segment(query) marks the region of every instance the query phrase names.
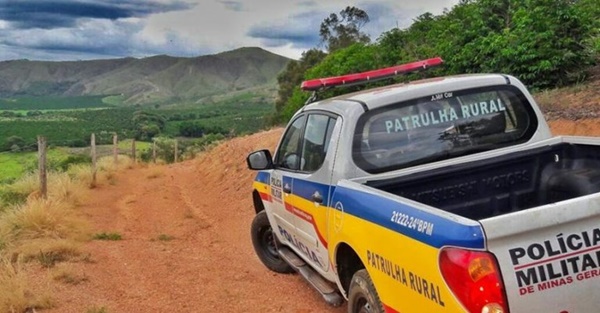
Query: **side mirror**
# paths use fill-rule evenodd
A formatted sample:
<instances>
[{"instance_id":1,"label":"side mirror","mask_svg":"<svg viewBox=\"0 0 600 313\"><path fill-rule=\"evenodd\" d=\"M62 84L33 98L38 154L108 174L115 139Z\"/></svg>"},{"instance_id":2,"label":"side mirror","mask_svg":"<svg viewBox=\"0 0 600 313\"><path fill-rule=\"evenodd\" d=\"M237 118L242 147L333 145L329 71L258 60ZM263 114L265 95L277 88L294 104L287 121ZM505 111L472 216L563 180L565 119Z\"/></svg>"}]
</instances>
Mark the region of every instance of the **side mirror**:
<instances>
[{"instance_id":1,"label":"side mirror","mask_svg":"<svg viewBox=\"0 0 600 313\"><path fill-rule=\"evenodd\" d=\"M252 170L265 170L273 168L273 162L272 157L270 151L265 149L266 150L261 150L253 152L248 155L247 160L248 168Z\"/></svg>"}]
</instances>

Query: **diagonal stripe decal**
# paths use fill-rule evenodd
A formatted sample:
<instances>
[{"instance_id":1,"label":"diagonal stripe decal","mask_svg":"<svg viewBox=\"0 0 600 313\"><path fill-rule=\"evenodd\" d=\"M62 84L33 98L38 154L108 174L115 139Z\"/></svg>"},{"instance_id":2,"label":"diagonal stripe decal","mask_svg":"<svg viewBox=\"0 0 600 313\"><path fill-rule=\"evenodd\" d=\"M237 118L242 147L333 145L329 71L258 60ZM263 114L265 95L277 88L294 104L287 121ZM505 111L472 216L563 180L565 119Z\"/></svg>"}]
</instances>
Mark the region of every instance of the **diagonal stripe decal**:
<instances>
[{"instance_id":1,"label":"diagonal stripe decal","mask_svg":"<svg viewBox=\"0 0 600 313\"><path fill-rule=\"evenodd\" d=\"M313 215L300 209L299 208L294 206L287 202L286 201L285 206L286 210L300 218L312 224L317 234L318 238L322 245L326 248L328 247L328 244L324 237L317 226L314 218Z\"/></svg>"}]
</instances>

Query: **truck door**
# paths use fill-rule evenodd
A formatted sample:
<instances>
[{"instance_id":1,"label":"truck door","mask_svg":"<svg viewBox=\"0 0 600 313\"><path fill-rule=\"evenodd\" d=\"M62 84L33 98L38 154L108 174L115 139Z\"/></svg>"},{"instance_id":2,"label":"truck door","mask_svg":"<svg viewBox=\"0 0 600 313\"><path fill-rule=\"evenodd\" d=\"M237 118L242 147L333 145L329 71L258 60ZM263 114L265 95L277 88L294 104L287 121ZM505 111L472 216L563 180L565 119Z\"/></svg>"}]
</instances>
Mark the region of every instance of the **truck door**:
<instances>
[{"instance_id":1,"label":"truck door","mask_svg":"<svg viewBox=\"0 0 600 313\"><path fill-rule=\"evenodd\" d=\"M296 169L285 174L292 179L291 192L286 197L285 206L287 211L294 215L295 227L295 233L287 240L306 261L325 272L330 268L328 259L327 246L327 217L333 164L337 140L332 140L332 134L337 130L338 134L341 128L341 120L335 116L323 113L311 113L306 115L306 124L303 131L303 135L297 151L292 154L293 162L297 160Z\"/></svg>"},{"instance_id":2,"label":"truck door","mask_svg":"<svg viewBox=\"0 0 600 313\"><path fill-rule=\"evenodd\" d=\"M286 210L286 199L291 193L292 179L289 175L299 168L299 157L295 161L294 153L299 149L306 121L306 116L304 115L299 117L290 124L281 142L274 160L275 169L271 173L270 180L272 203L272 214L278 229L274 229L281 241L293 245L292 241L296 231L295 226L295 217L292 211Z\"/></svg>"}]
</instances>

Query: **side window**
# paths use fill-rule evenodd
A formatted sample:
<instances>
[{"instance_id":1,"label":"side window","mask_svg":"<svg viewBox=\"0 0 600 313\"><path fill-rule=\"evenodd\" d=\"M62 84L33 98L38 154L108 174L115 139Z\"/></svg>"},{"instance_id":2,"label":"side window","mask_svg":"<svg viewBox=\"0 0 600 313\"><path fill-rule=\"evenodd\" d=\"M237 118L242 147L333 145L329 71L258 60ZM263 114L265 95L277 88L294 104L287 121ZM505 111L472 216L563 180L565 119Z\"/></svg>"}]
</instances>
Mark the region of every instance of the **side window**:
<instances>
[{"instance_id":1,"label":"side window","mask_svg":"<svg viewBox=\"0 0 600 313\"><path fill-rule=\"evenodd\" d=\"M276 167L293 170L300 170L300 145L302 137L302 132L306 119L306 115L303 115L295 120L289 127L277 152L275 163Z\"/></svg>"},{"instance_id":2,"label":"side window","mask_svg":"<svg viewBox=\"0 0 600 313\"><path fill-rule=\"evenodd\" d=\"M308 118L302 146L302 155L300 167L300 170L304 172L313 172L319 169L324 162L329 143L336 119L326 115L315 114L311 114Z\"/></svg>"}]
</instances>

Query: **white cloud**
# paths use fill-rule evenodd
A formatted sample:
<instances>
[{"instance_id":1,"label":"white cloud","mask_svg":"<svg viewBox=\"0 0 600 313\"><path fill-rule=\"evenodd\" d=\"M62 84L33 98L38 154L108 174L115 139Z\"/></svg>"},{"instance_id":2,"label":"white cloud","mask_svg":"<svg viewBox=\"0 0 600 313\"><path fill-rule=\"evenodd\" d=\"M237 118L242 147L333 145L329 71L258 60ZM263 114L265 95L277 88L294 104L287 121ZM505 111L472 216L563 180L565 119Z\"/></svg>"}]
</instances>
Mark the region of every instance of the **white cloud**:
<instances>
[{"instance_id":1,"label":"white cloud","mask_svg":"<svg viewBox=\"0 0 600 313\"><path fill-rule=\"evenodd\" d=\"M330 13L337 13L347 6L355 6L366 10L372 21L365 26L365 31L369 32L373 40L381 33L397 26L406 27L410 25L413 18L428 11L437 14L455 4L459 0L423 0L419 1L405 0L365 0L350 2L339 0L324 2L301 0L201 0L193 1L185 1L185 10L166 10L142 16L119 19L78 18L74 26L44 29L40 28L12 29L9 23L0 19L0 59L26 58L49 59L85 59L101 57L146 56L157 54L166 54L178 56L191 56L216 53L246 46L259 46L275 53L298 59L302 52L318 44L319 23ZM162 0L153 3L178 3L182 6L180 1Z\"/></svg>"}]
</instances>

